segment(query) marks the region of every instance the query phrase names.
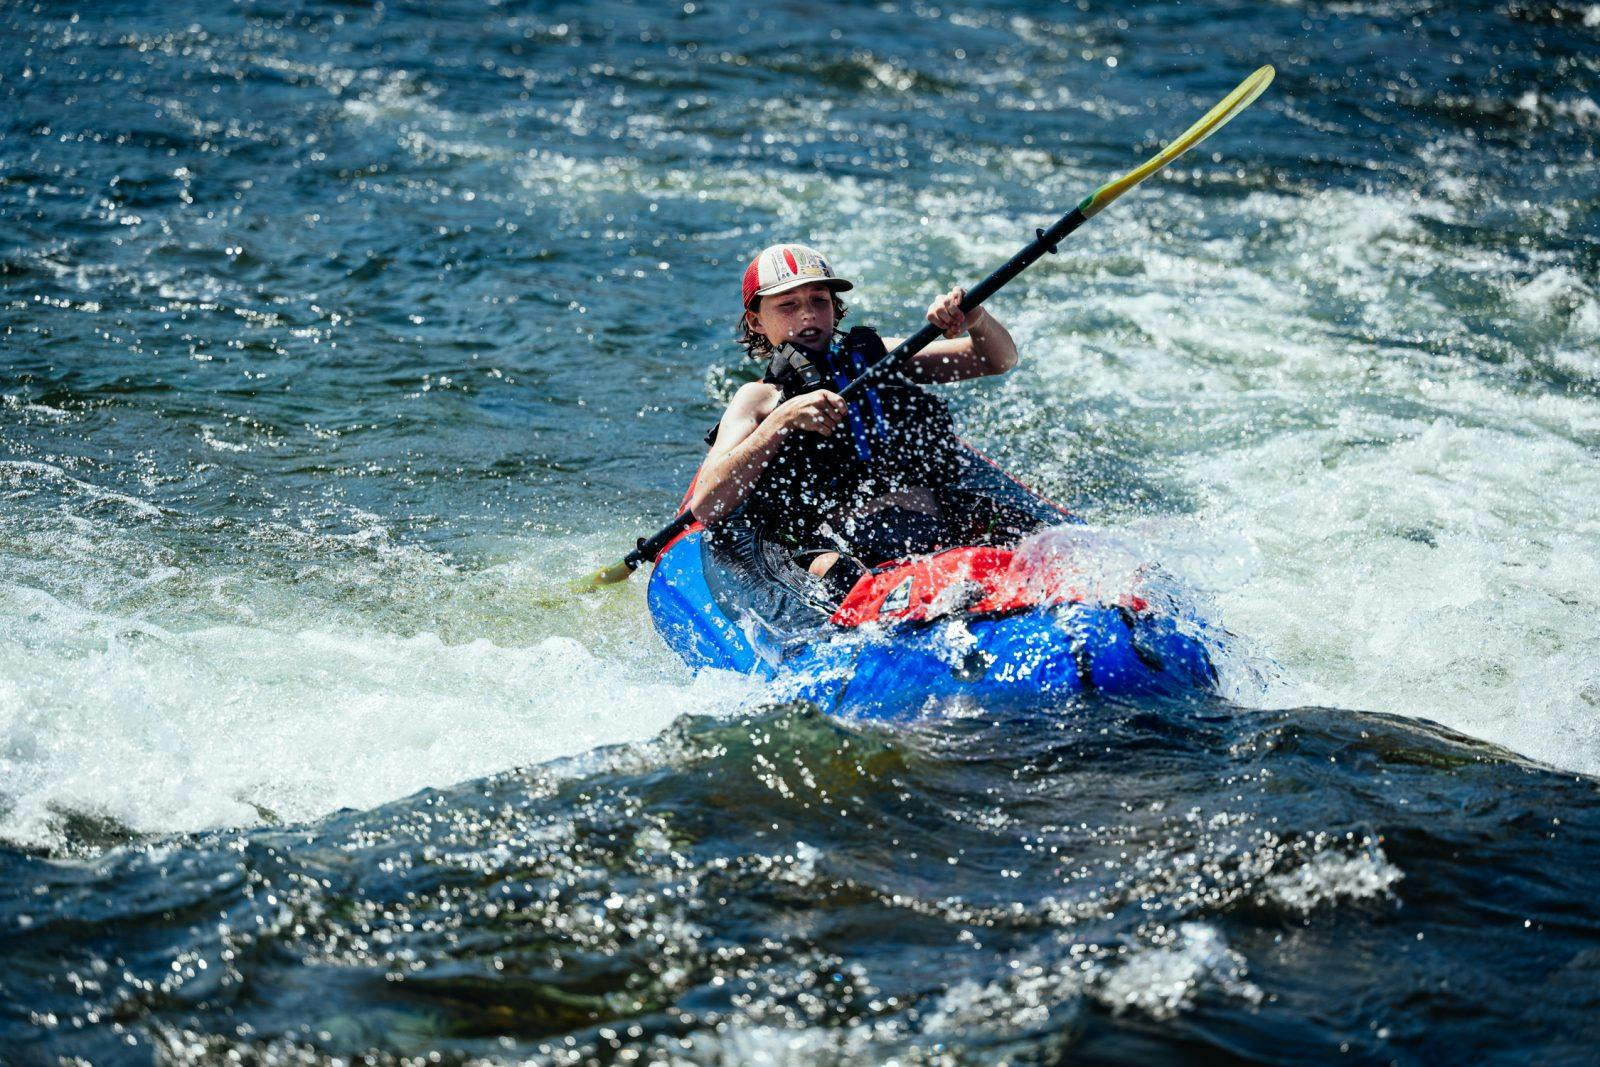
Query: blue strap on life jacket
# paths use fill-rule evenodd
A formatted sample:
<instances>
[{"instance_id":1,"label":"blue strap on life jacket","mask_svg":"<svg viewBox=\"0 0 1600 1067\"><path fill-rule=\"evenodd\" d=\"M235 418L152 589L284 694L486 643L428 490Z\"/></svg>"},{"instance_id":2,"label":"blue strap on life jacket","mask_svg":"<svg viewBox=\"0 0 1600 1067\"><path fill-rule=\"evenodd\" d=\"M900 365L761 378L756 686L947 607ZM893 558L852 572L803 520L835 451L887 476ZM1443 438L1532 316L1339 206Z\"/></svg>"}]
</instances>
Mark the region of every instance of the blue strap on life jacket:
<instances>
[{"instance_id":1,"label":"blue strap on life jacket","mask_svg":"<svg viewBox=\"0 0 1600 1067\"><path fill-rule=\"evenodd\" d=\"M888 428L881 401L875 388L868 386L862 392L862 399L847 401L847 413L857 458L864 462L870 461L873 454L872 439L884 440L887 436ZM842 367L843 344L842 338L835 336L829 351L828 365L837 389L841 392L865 370L865 363L859 351L850 351L850 368ZM870 409L872 417L870 430L862 414L863 404Z\"/></svg>"},{"instance_id":2,"label":"blue strap on life jacket","mask_svg":"<svg viewBox=\"0 0 1600 1067\"><path fill-rule=\"evenodd\" d=\"M877 389L873 386L869 386L864 389L865 398L873 413L873 435L881 441L887 437L889 428ZM859 350L851 350L851 356L854 373L853 377L858 377L866 370L868 365Z\"/></svg>"},{"instance_id":3,"label":"blue strap on life jacket","mask_svg":"<svg viewBox=\"0 0 1600 1067\"><path fill-rule=\"evenodd\" d=\"M847 401L847 416L850 426L857 458L864 462L870 461L872 454L871 437L861 417L859 402L855 400ZM853 378L835 366L834 375L837 390L842 392Z\"/></svg>"}]
</instances>

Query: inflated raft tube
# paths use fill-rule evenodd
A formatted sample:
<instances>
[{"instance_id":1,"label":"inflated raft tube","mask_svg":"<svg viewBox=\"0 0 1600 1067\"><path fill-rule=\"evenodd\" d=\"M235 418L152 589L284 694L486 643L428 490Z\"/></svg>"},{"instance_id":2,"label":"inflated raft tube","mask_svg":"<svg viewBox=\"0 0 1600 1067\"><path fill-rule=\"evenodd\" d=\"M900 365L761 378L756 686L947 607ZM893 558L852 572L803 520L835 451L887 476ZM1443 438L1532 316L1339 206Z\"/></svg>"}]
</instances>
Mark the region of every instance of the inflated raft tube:
<instances>
[{"instance_id":1,"label":"inflated raft tube","mask_svg":"<svg viewBox=\"0 0 1600 1067\"><path fill-rule=\"evenodd\" d=\"M729 670L772 679L779 696L811 701L835 715L899 720L948 708L1093 692L1124 696L1212 689L1216 685L1203 624L1158 582L1137 575L1128 588L1107 591L1054 552L1047 559L1012 546L1042 530L1076 521L1063 509L1030 491L970 448L966 476L943 496L943 507L982 516L988 544L962 546L881 566L860 579L841 603L831 603L822 584L790 560L790 550L766 540L760 527L736 514L708 529L693 525L659 554L648 587L649 612L662 639L693 669Z\"/></svg>"}]
</instances>

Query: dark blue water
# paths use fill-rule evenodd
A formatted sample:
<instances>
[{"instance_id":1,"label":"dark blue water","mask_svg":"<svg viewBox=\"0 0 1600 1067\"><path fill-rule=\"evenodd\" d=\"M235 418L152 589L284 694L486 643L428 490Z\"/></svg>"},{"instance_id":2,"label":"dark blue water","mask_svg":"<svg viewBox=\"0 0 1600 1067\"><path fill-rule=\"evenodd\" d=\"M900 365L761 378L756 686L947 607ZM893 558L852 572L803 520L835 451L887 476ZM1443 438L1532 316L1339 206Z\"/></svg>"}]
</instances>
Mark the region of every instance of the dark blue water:
<instances>
[{"instance_id":1,"label":"dark blue water","mask_svg":"<svg viewBox=\"0 0 1600 1067\"><path fill-rule=\"evenodd\" d=\"M1255 714L1193 706L1130 708L1101 703L886 733L856 731L802 710L778 710L735 721L685 719L648 744L515 771L293 828L201 834L76 861L3 853L9 1061L176 1062L315 1062L374 1053L383 1061L441 1051L452 1061L644 1059L680 1062L1045 1061L1390 1061L1591 1059L1600 972L1592 852L1600 843L1594 780L1531 767L1498 750L1403 720L1316 710Z\"/></svg>"},{"instance_id":2,"label":"dark blue water","mask_svg":"<svg viewBox=\"0 0 1600 1067\"><path fill-rule=\"evenodd\" d=\"M1592 1060L1600 947L1592 915L1600 702L1600 250L1594 193L1600 18L1590 5L721 4L12 4L0 21L0 1062L448 1062L875 1062ZM850 317L903 335L936 292L980 277L1087 192L1145 158L1264 61L1279 69L1269 93L1198 151L1106 212L992 302L1024 354L1015 374L950 392L967 436L1091 521L1147 543L1239 637L1216 700L989 709L896 731L861 730L771 702L738 678L689 678L651 632L638 584L579 599L567 585L667 519L732 388L756 374L730 340L742 265L776 239L814 243L855 280Z\"/></svg>"}]
</instances>

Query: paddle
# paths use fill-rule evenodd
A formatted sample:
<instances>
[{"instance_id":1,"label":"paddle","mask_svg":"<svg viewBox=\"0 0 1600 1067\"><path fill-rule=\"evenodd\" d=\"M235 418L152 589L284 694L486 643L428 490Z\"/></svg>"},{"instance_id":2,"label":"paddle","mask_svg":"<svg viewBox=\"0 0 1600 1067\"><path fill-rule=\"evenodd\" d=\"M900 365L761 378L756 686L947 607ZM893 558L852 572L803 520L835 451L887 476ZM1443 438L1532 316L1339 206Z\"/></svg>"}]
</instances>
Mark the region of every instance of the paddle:
<instances>
[{"instance_id":1,"label":"paddle","mask_svg":"<svg viewBox=\"0 0 1600 1067\"><path fill-rule=\"evenodd\" d=\"M1046 253L1054 253L1060 242L1121 196L1204 140L1255 100L1267 88L1276 72L1267 64L1255 71L1198 121L1141 166L1098 188L1049 228L1037 230L1036 239L966 293L960 305L964 313L974 309ZM578 585L580 589L589 590L626 580L643 561L655 558L670 542L696 521L687 509L654 536L638 540L636 548L619 561L594 573ZM839 395L847 397L865 382L906 361L942 335L942 330L930 322L850 383Z\"/></svg>"}]
</instances>

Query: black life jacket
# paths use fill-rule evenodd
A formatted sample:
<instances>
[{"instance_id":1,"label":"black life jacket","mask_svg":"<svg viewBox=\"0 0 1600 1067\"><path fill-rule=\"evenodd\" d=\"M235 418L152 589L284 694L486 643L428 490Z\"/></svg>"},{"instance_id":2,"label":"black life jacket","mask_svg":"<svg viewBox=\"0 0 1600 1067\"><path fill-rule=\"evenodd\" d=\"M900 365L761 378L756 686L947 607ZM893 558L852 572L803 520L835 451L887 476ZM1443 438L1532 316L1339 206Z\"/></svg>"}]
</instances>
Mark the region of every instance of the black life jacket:
<instances>
[{"instance_id":1,"label":"black life jacket","mask_svg":"<svg viewBox=\"0 0 1600 1067\"><path fill-rule=\"evenodd\" d=\"M779 535L802 540L833 512L900 488L949 486L960 479L964 465L946 402L893 370L878 375L849 398L847 416L830 437L806 431L787 435L744 508ZM788 344L775 351L763 380L780 388L782 401L823 388L839 392L887 353L883 339L869 327L857 327L835 338L828 351L816 354Z\"/></svg>"}]
</instances>

